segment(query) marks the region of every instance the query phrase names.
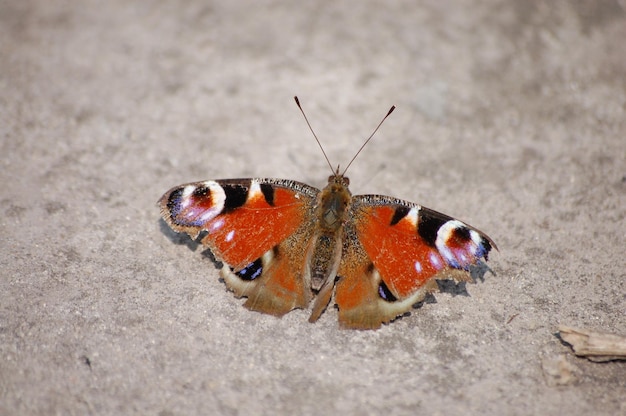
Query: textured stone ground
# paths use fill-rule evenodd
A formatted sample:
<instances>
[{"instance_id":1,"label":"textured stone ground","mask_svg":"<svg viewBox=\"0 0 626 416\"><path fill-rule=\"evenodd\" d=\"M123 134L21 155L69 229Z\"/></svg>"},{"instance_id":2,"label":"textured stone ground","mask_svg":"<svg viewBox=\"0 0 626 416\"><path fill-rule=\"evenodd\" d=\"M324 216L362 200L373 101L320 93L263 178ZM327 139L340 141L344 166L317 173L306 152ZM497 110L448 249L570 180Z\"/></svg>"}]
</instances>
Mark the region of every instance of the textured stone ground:
<instances>
[{"instance_id":1,"label":"textured stone ground","mask_svg":"<svg viewBox=\"0 0 626 416\"><path fill-rule=\"evenodd\" d=\"M40 1L0 1L0 231L0 414L364 414L607 415L626 414L626 362L595 364L576 357L554 336L559 323L626 335L626 75L626 14L623 1L501 1L289 2L231 2L230 6L199 1ZM399 107L349 171L354 193L379 193L411 200L460 218L487 232L500 245L489 263L494 272L467 289L467 296L446 293L379 331L340 331L332 308L314 325L307 323L308 311L295 311L280 319L249 312L225 289L211 260L187 239L174 235L161 223L155 202L170 186L202 179L259 176L286 177L321 186L330 172L291 97L298 93L333 163L345 164L392 103Z\"/></svg>"}]
</instances>

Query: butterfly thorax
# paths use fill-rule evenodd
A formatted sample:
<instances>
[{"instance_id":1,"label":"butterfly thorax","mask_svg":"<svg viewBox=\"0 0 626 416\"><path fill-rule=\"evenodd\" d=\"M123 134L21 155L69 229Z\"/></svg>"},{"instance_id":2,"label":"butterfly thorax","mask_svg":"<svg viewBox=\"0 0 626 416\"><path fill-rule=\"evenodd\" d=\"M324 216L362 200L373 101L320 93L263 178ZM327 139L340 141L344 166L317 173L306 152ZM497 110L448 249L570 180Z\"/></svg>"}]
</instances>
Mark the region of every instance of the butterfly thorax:
<instances>
[{"instance_id":1,"label":"butterfly thorax","mask_svg":"<svg viewBox=\"0 0 626 416\"><path fill-rule=\"evenodd\" d=\"M335 233L342 227L347 215L347 211L351 198L351 194L348 188L349 179L339 175L334 175L329 178L329 182L319 195L319 199L316 211L319 228L325 232Z\"/></svg>"}]
</instances>

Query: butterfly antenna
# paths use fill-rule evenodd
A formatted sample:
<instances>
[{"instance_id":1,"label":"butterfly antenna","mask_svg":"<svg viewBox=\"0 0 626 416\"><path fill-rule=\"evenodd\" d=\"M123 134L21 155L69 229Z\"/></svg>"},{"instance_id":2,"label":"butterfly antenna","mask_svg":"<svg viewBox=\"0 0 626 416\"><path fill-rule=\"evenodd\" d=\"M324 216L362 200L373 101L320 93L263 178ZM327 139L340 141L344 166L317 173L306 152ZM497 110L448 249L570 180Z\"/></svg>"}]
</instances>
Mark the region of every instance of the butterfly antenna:
<instances>
[{"instance_id":1,"label":"butterfly antenna","mask_svg":"<svg viewBox=\"0 0 626 416\"><path fill-rule=\"evenodd\" d=\"M335 171L333 169L332 165L324 150L309 121L304 111L301 106L301 105L297 96L294 96L295 101L303 116L318 145L320 148L330 168L334 175Z\"/></svg>"},{"instance_id":2,"label":"butterfly antenna","mask_svg":"<svg viewBox=\"0 0 626 416\"><path fill-rule=\"evenodd\" d=\"M350 166L354 161L363 149L368 143L376 133L387 118L395 109L395 105L393 105L374 130L368 138L359 149L343 171L342 176L344 176Z\"/></svg>"}]
</instances>

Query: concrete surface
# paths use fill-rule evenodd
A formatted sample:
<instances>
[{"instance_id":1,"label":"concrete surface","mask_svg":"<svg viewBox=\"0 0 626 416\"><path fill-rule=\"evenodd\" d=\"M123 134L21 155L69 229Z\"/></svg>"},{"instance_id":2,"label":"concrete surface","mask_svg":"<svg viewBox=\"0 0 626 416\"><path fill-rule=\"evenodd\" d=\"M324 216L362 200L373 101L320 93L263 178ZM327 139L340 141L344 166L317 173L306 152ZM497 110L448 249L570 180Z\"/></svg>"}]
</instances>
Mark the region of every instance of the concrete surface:
<instances>
[{"instance_id":1,"label":"concrete surface","mask_svg":"<svg viewBox=\"0 0 626 416\"><path fill-rule=\"evenodd\" d=\"M134 414L156 415L237 414L626 415L626 362L595 364L573 356L555 335L558 323L626 335L626 5L622 0L534 1L253 2L157 1L7 1L0 1L0 202L2 209L0 267L0 413L9 415ZM333 163L346 163L392 103L399 107L349 171L353 193L379 193L408 199L463 219L488 233L501 247L489 263L494 272L459 296L445 293L381 330L366 332L339 330L332 308L314 325L307 323L308 311L295 311L280 319L249 312L226 290L208 256L186 238L172 234L160 221L155 201L171 186L198 179L258 176L286 177L321 186L330 172L291 97L298 94Z\"/></svg>"}]
</instances>

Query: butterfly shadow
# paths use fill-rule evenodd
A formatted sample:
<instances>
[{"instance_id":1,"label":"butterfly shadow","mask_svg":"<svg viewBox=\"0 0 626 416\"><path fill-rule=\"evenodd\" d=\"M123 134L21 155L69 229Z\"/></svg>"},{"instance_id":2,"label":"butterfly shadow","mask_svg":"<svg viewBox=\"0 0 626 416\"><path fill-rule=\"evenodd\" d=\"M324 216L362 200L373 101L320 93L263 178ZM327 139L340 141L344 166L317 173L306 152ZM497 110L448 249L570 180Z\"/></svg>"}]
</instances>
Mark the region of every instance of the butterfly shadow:
<instances>
[{"instance_id":1,"label":"butterfly shadow","mask_svg":"<svg viewBox=\"0 0 626 416\"><path fill-rule=\"evenodd\" d=\"M483 262L479 260L476 264L469 267L469 281L458 281L451 278L445 279L439 279L435 280L438 287L438 292L448 294L452 296L459 296L472 297L467 290L467 282L474 283L478 281L484 282L485 278L484 277L487 272L492 273L495 277L495 272ZM437 303L435 295L431 293L426 295L424 299L413 305L413 309L419 309L425 304L432 304Z\"/></svg>"},{"instance_id":2,"label":"butterfly shadow","mask_svg":"<svg viewBox=\"0 0 626 416\"><path fill-rule=\"evenodd\" d=\"M179 233L172 230L165 220L161 219L159 221L159 226L161 233L167 237L171 242L177 245L184 245L192 251L194 252L198 250L199 247L202 247L201 240L206 233L200 233L197 238L193 239L188 234L184 233Z\"/></svg>"},{"instance_id":3,"label":"butterfly shadow","mask_svg":"<svg viewBox=\"0 0 626 416\"><path fill-rule=\"evenodd\" d=\"M164 235L173 243L177 245L185 245L190 251L195 252L201 249L201 255L209 260L219 269L222 267L223 263L217 260L209 248L206 248L200 241L206 236L207 232L202 230L195 239L190 237L187 233L178 233L172 230L168 224L161 218L159 222L160 231Z\"/></svg>"}]
</instances>

